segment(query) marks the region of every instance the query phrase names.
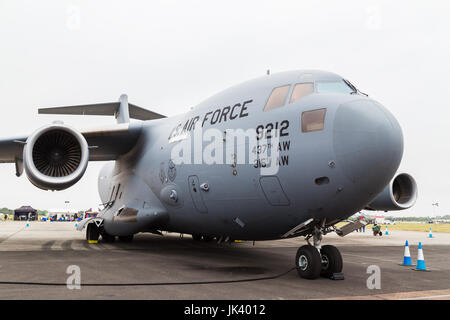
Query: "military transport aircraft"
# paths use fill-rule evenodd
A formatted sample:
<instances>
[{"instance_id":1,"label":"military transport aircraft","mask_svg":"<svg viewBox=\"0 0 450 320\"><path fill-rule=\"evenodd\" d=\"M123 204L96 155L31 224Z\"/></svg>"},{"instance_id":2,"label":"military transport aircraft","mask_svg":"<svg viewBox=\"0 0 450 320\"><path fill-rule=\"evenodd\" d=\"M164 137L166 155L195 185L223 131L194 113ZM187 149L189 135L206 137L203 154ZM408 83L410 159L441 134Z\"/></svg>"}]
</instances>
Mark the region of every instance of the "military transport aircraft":
<instances>
[{"instance_id":1,"label":"military transport aircraft","mask_svg":"<svg viewBox=\"0 0 450 320\"><path fill-rule=\"evenodd\" d=\"M415 203L417 195L416 181L407 173L397 173L403 152L403 136L398 122L386 108L360 91L347 80L333 73L313 70L276 73L245 82L218 93L181 115L169 117L129 104L127 96L122 94L118 102L38 109L40 114L114 115L118 124L81 132L58 121L38 129L30 135L0 140L0 163L15 163L16 175L20 176L24 170L31 183L44 190L62 190L70 187L82 177L89 161L109 161L99 173L98 186L103 208L97 217L83 220L77 225L80 231L86 228L86 240L112 242L117 236L120 241L131 241L135 233L169 231L192 235L194 240L225 242L235 240L270 240L304 236L308 244L299 248L295 260L299 275L304 278L329 277L342 271L342 258L335 246L321 244L322 235L335 232L342 236L362 226L360 221L338 228L334 225L363 209L389 211L409 208Z\"/></svg>"}]
</instances>

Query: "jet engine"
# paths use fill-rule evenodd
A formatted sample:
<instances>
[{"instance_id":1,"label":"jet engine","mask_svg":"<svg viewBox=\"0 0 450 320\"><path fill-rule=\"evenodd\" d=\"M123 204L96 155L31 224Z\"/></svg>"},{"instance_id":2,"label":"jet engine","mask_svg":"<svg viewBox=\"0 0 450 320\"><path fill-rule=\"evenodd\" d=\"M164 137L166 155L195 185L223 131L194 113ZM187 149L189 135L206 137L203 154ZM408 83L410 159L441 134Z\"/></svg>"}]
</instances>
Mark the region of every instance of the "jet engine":
<instances>
[{"instance_id":1,"label":"jet engine","mask_svg":"<svg viewBox=\"0 0 450 320\"><path fill-rule=\"evenodd\" d=\"M28 178L36 187L46 190L62 190L71 186L81 179L87 167L89 156L89 152L88 145L83 135L74 129L62 123L53 123L53 124L42 127L29 136L23 150L23 162L25 171Z\"/></svg>"},{"instance_id":2,"label":"jet engine","mask_svg":"<svg viewBox=\"0 0 450 320\"><path fill-rule=\"evenodd\" d=\"M400 173L394 177L391 181L385 188L371 203L366 206L366 210L388 211L395 210L401 210L409 208L415 204L417 197L417 185L414 179L411 175L404 173Z\"/></svg>"}]
</instances>

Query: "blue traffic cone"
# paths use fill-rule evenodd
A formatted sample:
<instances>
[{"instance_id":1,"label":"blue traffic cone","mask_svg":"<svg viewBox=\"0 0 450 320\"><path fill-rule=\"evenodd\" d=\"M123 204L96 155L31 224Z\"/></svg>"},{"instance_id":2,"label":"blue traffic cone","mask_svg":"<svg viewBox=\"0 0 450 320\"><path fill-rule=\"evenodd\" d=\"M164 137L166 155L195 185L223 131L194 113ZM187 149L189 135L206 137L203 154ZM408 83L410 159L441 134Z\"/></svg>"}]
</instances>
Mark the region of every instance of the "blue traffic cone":
<instances>
[{"instance_id":1,"label":"blue traffic cone","mask_svg":"<svg viewBox=\"0 0 450 320\"><path fill-rule=\"evenodd\" d=\"M388 229L386 224L386 226L385 235L389 235Z\"/></svg>"},{"instance_id":2,"label":"blue traffic cone","mask_svg":"<svg viewBox=\"0 0 450 320\"><path fill-rule=\"evenodd\" d=\"M418 252L418 256L417 261L416 270L425 271L427 270L426 267L424 259L423 251L422 246L420 241L419 243Z\"/></svg>"},{"instance_id":3,"label":"blue traffic cone","mask_svg":"<svg viewBox=\"0 0 450 320\"><path fill-rule=\"evenodd\" d=\"M404 252L404 256L403 263L402 265L407 266L412 266L412 262L410 254L409 246L408 245L408 241L406 240Z\"/></svg>"},{"instance_id":4,"label":"blue traffic cone","mask_svg":"<svg viewBox=\"0 0 450 320\"><path fill-rule=\"evenodd\" d=\"M431 227L430 226L429 237L429 238L433 238Z\"/></svg>"}]
</instances>

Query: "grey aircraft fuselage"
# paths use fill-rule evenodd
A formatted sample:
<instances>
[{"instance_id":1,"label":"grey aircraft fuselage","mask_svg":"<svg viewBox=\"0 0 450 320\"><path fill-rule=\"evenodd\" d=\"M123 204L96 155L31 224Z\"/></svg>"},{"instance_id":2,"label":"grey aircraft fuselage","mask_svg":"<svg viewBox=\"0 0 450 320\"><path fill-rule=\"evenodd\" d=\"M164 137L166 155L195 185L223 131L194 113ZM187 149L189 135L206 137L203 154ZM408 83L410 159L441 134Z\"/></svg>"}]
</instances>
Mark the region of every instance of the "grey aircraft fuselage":
<instances>
[{"instance_id":1,"label":"grey aircraft fuselage","mask_svg":"<svg viewBox=\"0 0 450 320\"><path fill-rule=\"evenodd\" d=\"M103 220L104 231L112 235L128 235L140 232L159 230L245 240L260 240L279 239L291 229L311 218L330 226L365 208L389 183L398 169L403 154L403 139L400 126L392 114L379 103L358 92L342 92L331 89L319 92L318 83L343 82L342 77L332 73L317 71L293 71L266 76L237 85L209 98L185 114L162 119L131 123L132 128L142 126L138 142L132 150L115 161L107 163L99 174L98 186L101 199L106 205L99 215ZM279 129L279 171L272 175L261 175L261 161L243 164L206 164L174 163L172 148L183 140L183 134L192 133L199 126L205 131L214 128L222 132L234 129L251 130L256 135L263 130ZM302 114L310 110L325 109L323 129L302 132ZM281 107L263 111L274 88L289 86ZM290 104L294 86L300 83L312 83L315 91ZM203 141L202 149L210 142ZM224 144L228 144L225 133Z\"/></svg>"}]
</instances>

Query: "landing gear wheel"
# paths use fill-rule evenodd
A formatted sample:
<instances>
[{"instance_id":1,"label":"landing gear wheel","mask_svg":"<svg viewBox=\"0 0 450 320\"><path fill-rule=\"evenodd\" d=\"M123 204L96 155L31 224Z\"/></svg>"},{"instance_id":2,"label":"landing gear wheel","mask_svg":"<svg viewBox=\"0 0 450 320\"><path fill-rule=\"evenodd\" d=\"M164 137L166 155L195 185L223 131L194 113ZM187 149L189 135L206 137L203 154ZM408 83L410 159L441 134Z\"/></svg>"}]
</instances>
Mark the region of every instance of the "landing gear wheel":
<instances>
[{"instance_id":1,"label":"landing gear wheel","mask_svg":"<svg viewBox=\"0 0 450 320\"><path fill-rule=\"evenodd\" d=\"M131 235L125 236L121 236L117 237L119 238L119 241L124 242L128 242L126 243L132 242L134 236L133 234Z\"/></svg>"},{"instance_id":2,"label":"landing gear wheel","mask_svg":"<svg viewBox=\"0 0 450 320\"><path fill-rule=\"evenodd\" d=\"M113 243L115 240L115 236L110 235L105 232L104 231L101 235L104 242L109 243Z\"/></svg>"},{"instance_id":3,"label":"landing gear wheel","mask_svg":"<svg viewBox=\"0 0 450 320\"><path fill-rule=\"evenodd\" d=\"M197 234L192 234L192 237L194 241L200 241L202 238L202 236Z\"/></svg>"},{"instance_id":4,"label":"landing gear wheel","mask_svg":"<svg viewBox=\"0 0 450 320\"><path fill-rule=\"evenodd\" d=\"M93 223L89 223L86 228L86 238L88 242L91 241L98 241L99 235L99 230L97 226Z\"/></svg>"},{"instance_id":5,"label":"landing gear wheel","mask_svg":"<svg viewBox=\"0 0 450 320\"><path fill-rule=\"evenodd\" d=\"M313 246L309 245L304 245L298 249L296 256L295 264L296 264L297 271L300 277L307 279L315 279L319 277L321 272L322 267L321 262L321 258L320 254L317 249Z\"/></svg>"},{"instance_id":6,"label":"landing gear wheel","mask_svg":"<svg viewBox=\"0 0 450 320\"><path fill-rule=\"evenodd\" d=\"M338 273L342 272L343 262L342 257L338 249L331 245L324 245L321 249L322 267L320 275L323 277L330 278L334 273Z\"/></svg>"}]
</instances>

